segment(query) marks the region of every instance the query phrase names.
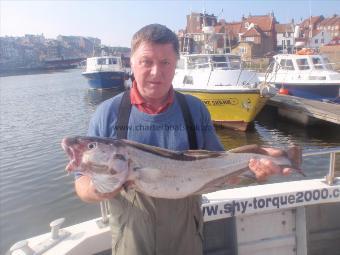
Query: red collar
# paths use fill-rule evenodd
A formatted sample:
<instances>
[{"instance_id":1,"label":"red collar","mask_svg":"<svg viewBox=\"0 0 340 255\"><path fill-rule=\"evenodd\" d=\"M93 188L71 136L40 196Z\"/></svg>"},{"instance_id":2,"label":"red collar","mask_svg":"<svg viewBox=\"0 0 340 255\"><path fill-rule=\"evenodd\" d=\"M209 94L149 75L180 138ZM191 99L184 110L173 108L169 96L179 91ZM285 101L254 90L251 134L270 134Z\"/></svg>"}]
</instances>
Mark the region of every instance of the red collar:
<instances>
[{"instance_id":1,"label":"red collar","mask_svg":"<svg viewBox=\"0 0 340 255\"><path fill-rule=\"evenodd\" d=\"M167 99L165 100L164 104L156 109L154 109L154 107L148 103L146 101L140 94L137 88L137 86L136 81L133 81L131 90L130 91L130 96L131 104L137 107L138 110L149 114L158 114L165 111L173 102L174 100L174 92L173 88L170 89L168 95Z\"/></svg>"}]
</instances>

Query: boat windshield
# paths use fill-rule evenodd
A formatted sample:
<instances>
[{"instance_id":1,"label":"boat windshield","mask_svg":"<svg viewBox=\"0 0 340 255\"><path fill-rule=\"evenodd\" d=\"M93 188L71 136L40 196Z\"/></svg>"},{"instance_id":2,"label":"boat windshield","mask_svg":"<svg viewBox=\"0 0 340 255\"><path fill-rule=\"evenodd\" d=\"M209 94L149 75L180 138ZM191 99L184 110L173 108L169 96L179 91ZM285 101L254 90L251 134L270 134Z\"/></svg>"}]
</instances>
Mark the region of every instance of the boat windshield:
<instances>
[{"instance_id":1,"label":"boat windshield","mask_svg":"<svg viewBox=\"0 0 340 255\"><path fill-rule=\"evenodd\" d=\"M238 56L228 56L230 65L231 67L231 69L240 69L242 68L241 64L242 62L241 63L241 58Z\"/></svg>"},{"instance_id":2,"label":"boat windshield","mask_svg":"<svg viewBox=\"0 0 340 255\"><path fill-rule=\"evenodd\" d=\"M293 65L293 61L290 59L281 59L280 64L280 68L284 70L295 70L294 66Z\"/></svg>"},{"instance_id":3,"label":"boat windshield","mask_svg":"<svg viewBox=\"0 0 340 255\"><path fill-rule=\"evenodd\" d=\"M97 64L100 65L106 65L106 58L98 58L97 60Z\"/></svg>"},{"instance_id":4,"label":"boat windshield","mask_svg":"<svg viewBox=\"0 0 340 255\"><path fill-rule=\"evenodd\" d=\"M109 64L112 65L118 64L116 63L118 62L116 58L109 58Z\"/></svg>"},{"instance_id":5,"label":"boat windshield","mask_svg":"<svg viewBox=\"0 0 340 255\"><path fill-rule=\"evenodd\" d=\"M299 70L309 70L310 68L310 66L309 66L307 58L302 58L300 59L296 59L296 62Z\"/></svg>"},{"instance_id":6,"label":"boat windshield","mask_svg":"<svg viewBox=\"0 0 340 255\"><path fill-rule=\"evenodd\" d=\"M324 67L329 70L334 70L333 67L330 62L328 58L327 57L323 57Z\"/></svg>"},{"instance_id":7,"label":"boat windshield","mask_svg":"<svg viewBox=\"0 0 340 255\"><path fill-rule=\"evenodd\" d=\"M322 62L320 57L312 57L312 61L315 69L321 70L324 69Z\"/></svg>"},{"instance_id":8,"label":"boat windshield","mask_svg":"<svg viewBox=\"0 0 340 255\"><path fill-rule=\"evenodd\" d=\"M208 56L193 56L189 58L188 59L188 69L194 69L205 68L209 67L209 60Z\"/></svg>"},{"instance_id":9,"label":"boat windshield","mask_svg":"<svg viewBox=\"0 0 340 255\"><path fill-rule=\"evenodd\" d=\"M188 69L196 69L212 67L212 68L227 69L240 69L241 67L241 60L239 56L217 55L204 55L202 56L191 56L187 59ZM177 68L184 68L184 64L180 59L177 63Z\"/></svg>"},{"instance_id":10,"label":"boat windshield","mask_svg":"<svg viewBox=\"0 0 340 255\"><path fill-rule=\"evenodd\" d=\"M219 68L228 68L228 64L227 61L226 56L222 55L220 56L212 56L211 59L213 66Z\"/></svg>"}]
</instances>

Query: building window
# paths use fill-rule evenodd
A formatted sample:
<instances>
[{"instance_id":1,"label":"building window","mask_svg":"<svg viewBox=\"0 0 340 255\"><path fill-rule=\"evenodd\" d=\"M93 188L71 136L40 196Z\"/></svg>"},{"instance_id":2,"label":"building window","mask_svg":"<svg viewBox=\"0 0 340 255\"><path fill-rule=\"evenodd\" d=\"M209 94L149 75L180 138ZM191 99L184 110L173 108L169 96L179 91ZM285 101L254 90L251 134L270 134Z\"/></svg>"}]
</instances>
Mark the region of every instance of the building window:
<instances>
[{"instance_id":1,"label":"building window","mask_svg":"<svg viewBox=\"0 0 340 255\"><path fill-rule=\"evenodd\" d=\"M321 43L323 44L324 43L324 39L321 39Z\"/></svg>"},{"instance_id":2,"label":"building window","mask_svg":"<svg viewBox=\"0 0 340 255\"><path fill-rule=\"evenodd\" d=\"M315 39L315 44L318 44L318 39Z\"/></svg>"},{"instance_id":3,"label":"building window","mask_svg":"<svg viewBox=\"0 0 340 255\"><path fill-rule=\"evenodd\" d=\"M255 40L255 38L253 37L246 37L245 40L247 42L254 42Z\"/></svg>"},{"instance_id":4,"label":"building window","mask_svg":"<svg viewBox=\"0 0 340 255\"><path fill-rule=\"evenodd\" d=\"M240 47L239 52L242 54L247 52L246 47Z\"/></svg>"}]
</instances>

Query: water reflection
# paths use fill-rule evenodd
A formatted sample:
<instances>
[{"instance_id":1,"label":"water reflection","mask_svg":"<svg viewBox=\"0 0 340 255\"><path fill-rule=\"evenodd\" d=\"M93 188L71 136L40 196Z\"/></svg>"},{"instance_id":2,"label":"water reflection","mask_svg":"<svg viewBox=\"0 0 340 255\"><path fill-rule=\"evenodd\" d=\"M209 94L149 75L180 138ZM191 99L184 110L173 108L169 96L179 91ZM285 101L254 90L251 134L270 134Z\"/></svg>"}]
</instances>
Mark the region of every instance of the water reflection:
<instances>
[{"instance_id":1,"label":"water reflection","mask_svg":"<svg viewBox=\"0 0 340 255\"><path fill-rule=\"evenodd\" d=\"M297 144L302 145L306 148L316 148L340 146L340 126L333 124L329 124L325 122L319 125L313 126L304 126L295 124L285 120L277 116L277 114L269 111L265 108L257 118L258 125L257 130L265 135L270 137L274 144L283 141Z\"/></svg>"},{"instance_id":2,"label":"water reflection","mask_svg":"<svg viewBox=\"0 0 340 255\"><path fill-rule=\"evenodd\" d=\"M255 129L250 130L246 132L239 131L227 129L225 128L216 127L216 131L218 135L226 150L238 147L249 144L262 144L265 142L264 141L257 130Z\"/></svg>"},{"instance_id":3,"label":"water reflection","mask_svg":"<svg viewBox=\"0 0 340 255\"><path fill-rule=\"evenodd\" d=\"M124 91L124 89L109 89L101 90L89 89L85 95L85 100L88 104L89 105L94 108L99 104L104 101Z\"/></svg>"}]
</instances>

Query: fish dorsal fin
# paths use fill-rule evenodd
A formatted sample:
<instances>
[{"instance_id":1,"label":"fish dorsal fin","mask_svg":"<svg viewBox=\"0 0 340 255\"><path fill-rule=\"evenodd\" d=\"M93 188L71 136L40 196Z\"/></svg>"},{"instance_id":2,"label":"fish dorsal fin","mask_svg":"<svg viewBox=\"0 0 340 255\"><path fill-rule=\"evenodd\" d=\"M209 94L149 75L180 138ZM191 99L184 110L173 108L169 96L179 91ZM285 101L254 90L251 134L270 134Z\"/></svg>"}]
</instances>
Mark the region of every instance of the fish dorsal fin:
<instances>
[{"instance_id":1,"label":"fish dorsal fin","mask_svg":"<svg viewBox=\"0 0 340 255\"><path fill-rule=\"evenodd\" d=\"M169 158L176 160L191 161L209 158L215 158L220 156L225 152L214 152L203 150L196 150L178 151L174 151L154 146L148 145L143 144L128 140L120 140L122 141L127 145L143 151L146 152L159 156Z\"/></svg>"}]
</instances>

